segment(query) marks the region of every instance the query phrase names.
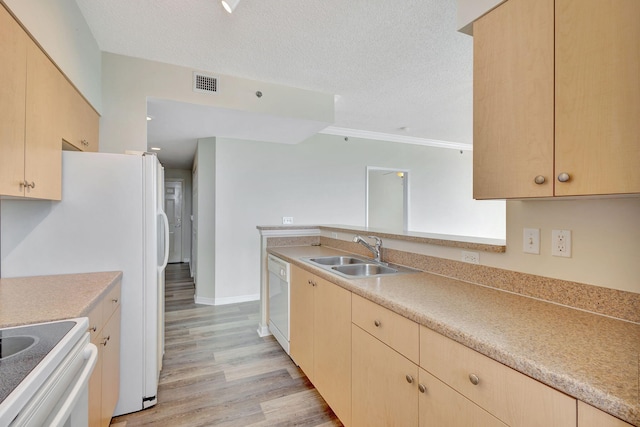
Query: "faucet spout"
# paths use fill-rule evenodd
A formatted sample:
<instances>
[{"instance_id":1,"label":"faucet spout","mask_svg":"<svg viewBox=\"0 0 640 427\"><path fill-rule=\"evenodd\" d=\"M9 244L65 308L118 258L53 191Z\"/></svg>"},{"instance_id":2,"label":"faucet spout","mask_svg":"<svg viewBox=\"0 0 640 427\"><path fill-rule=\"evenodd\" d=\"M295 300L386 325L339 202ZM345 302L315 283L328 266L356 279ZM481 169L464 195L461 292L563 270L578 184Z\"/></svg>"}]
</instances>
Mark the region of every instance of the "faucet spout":
<instances>
[{"instance_id":1,"label":"faucet spout","mask_svg":"<svg viewBox=\"0 0 640 427\"><path fill-rule=\"evenodd\" d=\"M375 236L367 236L370 238L375 240L375 246L373 246L366 241L365 241L363 237L359 235L357 235L353 238L353 242L361 244L373 253L375 262L381 262L381 253L382 241L379 237Z\"/></svg>"}]
</instances>

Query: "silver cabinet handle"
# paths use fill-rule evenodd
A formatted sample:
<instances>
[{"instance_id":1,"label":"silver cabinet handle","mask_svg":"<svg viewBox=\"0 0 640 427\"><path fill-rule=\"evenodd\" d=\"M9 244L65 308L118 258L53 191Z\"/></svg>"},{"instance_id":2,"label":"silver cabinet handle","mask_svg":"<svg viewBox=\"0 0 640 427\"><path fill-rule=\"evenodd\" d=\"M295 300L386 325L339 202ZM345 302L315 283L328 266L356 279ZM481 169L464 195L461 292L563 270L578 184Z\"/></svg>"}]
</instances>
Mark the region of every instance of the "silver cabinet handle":
<instances>
[{"instance_id":1,"label":"silver cabinet handle","mask_svg":"<svg viewBox=\"0 0 640 427\"><path fill-rule=\"evenodd\" d=\"M376 327L380 327L381 326L381 322L378 320L374 320L374 324Z\"/></svg>"},{"instance_id":2,"label":"silver cabinet handle","mask_svg":"<svg viewBox=\"0 0 640 427\"><path fill-rule=\"evenodd\" d=\"M35 188L35 182L31 181L33 182L30 183L25 180L24 181L20 183L20 187L22 190L22 187L29 188Z\"/></svg>"},{"instance_id":3,"label":"silver cabinet handle","mask_svg":"<svg viewBox=\"0 0 640 427\"><path fill-rule=\"evenodd\" d=\"M106 346L110 339L110 335L106 337L103 337L103 341L101 343L102 345L106 347Z\"/></svg>"},{"instance_id":4,"label":"silver cabinet handle","mask_svg":"<svg viewBox=\"0 0 640 427\"><path fill-rule=\"evenodd\" d=\"M114 304L117 304L119 300L118 298L113 298L112 301Z\"/></svg>"},{"instance_id":5,"label":"silver cabinet handle","mask_svg":"<svg viewBox=\"0 0 640 427\"><path fill-rule=\"evenodd\" d=\"M418 386L419 391L422 393L426 393L427 389L426 386L420 383Z\"/></svg>"},{"instance_id":6,"label":"silver cabinet handle","mask_svg":"<svg viewBox=\"0 0 640 427\"><path fill-rule=\"evenodd\" d=\"M537 175L534 180L535 184L541 185L542 184L546 181L544 176L540 175Z\"/></svg>"},{"instance_id":7,"label":"silver cabinet handle","mask_svg":"<svg viewBox=\"0 0 640 427\"><path fill-rule=\"evenodd\" d=\"M408 383L412 384L414 380L412 376L409 374L407 374L405 378Z\"/></svg>"},{"instance_id":8,"label":"silver cabinet handle","mask_svg":"<svg viewBox=\"0 0 640 427\"><path fill-rule=\"evenodd\" d=\"M561 182L567 182L570 180L570 176L568 173L564 172L558 175L558 181Z\"/></svg>"},{"instance_id":9,"label":"silver cabinet handle","mask_svg":"<svg viewBox=\"0 0 640 427\"><path fill-rule=\"evenodd\" d=\"M480 381L479 377L476 374L472 373L470 375L469 373L469 378L470 382L474 385L478 385Z\"/></svg>"},{"instance_id":10,"label":"silver cabinet handle","mask_svg":"<svg viewBox=\"0 0 640 427\"><path fill-rule=\"evenodd\" d=\"M96 332L97 330L97 326L92 326L88 329L92 332Z\"/></svg>"},{"instance_id":11,"label":"silver cabinet handle","mask_svg":"<svg viewBox=\"0 0 640 427\"><path fill-rule=\"evenodd\" d=\"M81 144L87 147L89 146L89 142L85 139L82 139L81 142Z\"/></svg>"}]
</instances>

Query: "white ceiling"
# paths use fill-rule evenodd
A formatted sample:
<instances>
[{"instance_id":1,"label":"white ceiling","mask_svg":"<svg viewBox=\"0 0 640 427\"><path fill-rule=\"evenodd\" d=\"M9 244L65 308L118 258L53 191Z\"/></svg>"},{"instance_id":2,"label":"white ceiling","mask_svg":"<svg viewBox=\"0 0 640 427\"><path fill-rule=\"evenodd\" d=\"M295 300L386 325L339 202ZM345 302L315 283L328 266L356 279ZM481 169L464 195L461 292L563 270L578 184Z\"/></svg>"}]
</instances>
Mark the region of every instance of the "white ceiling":
<instances>
[{"instance_id":1,"label":"white ceiling","mask_svg":"<svg viewBox=\"0 0 640 427\"><path fill-rule=\"evenodd\" d=\"M242 0L232 15L226 13L218 0L76 0L96 39L101 50L245 78L336 94L335 127L471 145L472 139L472 37L456 32L456 0ZM188 119L187 110L195 116L207 113L184 104L170 105L157 101L155 116L168 116L166 121L155 120L149 123L149 145L216 135L243 137L235 134L232 125L223 132L206 120ZM256 117L256 130L265 131L269 117ZM293 125L283 122L276 125Z\"/></svg>"}]
</instances>

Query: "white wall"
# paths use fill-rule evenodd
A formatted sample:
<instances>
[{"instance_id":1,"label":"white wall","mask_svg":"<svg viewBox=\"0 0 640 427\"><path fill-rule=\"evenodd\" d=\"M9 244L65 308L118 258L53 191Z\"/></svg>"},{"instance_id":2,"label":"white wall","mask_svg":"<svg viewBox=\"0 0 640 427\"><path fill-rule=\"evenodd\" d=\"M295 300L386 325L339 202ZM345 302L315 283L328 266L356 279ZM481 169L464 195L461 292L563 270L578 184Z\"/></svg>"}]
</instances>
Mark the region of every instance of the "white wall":
<instances>
[{"instance_id":1,"label":"white wall","mask_svg":"<svg viewBox=\"0 0 640 427\"><path fill-rule=\"evenodd\" d=\"M102 109L101 84L101 51L79 8L74 0L3 0L9 9L13 12L57 65L99 113Z\"/></svg>"},{"instance_id":2,"label":"white wall","mask_svg":"<svg viewBox=\"0 0 640 427\"><path fill-rule=\"evenodd\" d=\"M103 111L100 126L100 151L118 153L128 150L145 151L147 146L147 130L146 113L148 97L158 98L203 105L207 105L248 112L263 113L286 118L303 119L320 123L333 123L333 95L321 93L217 74L218 87L225 89L214 95L193 92L192 85L194 69L114 54L104 52L102 59L102 75ZM257 98L254 93L259 90L272 95L268 97Z\"/></svg>"},{"instance_id":3,"label":"white wall","mask_svg":"<svg viewBox=\"0 0 640 427\"><path fill-rule=\"evenodd\" d=\"M194 214L197 231L196 263L197 267L196 278L196 303L214 304L216 295L216 243L216 171L215 167L216 161L216 138L206 138L198 141L195 163L197 167L197 171L194 177L197 181L194 185L198 189L197 202L194 206Z\"/></svg>"},{"instance_id":4,"label":"white wall","mask_svg":"<svg viewBox=\"0 0 640 427\"><path fill-rule=\"evenodd\" d=\"M190 259L191 247L191 226L192 204L192 170L169 169L165 169L165 180L170 179L181 179L183 182L183 201L184 205L182 215L182 223L181 227L182 239L182 247L183 261L186 259Z\"/></svg>"},{"instance_id":5,"label":"white wall","mask_svg":"<svg viewBox=\"0 0 640 427\"><path fill-rule=\"evenodd\" d=\"M507 201L506 253L499 254L495 253L479 252L480 264L547 277L577 282L632 292L640 293L640 264L638 256L640 252L640 196L631 197L590 199L568 199ZM460 261L462 254L462 249L385 239L385 247ZM572 258L567 258L551 256L551 233L552 229L567 229L572 231ZM523 231L524 227L541 229L541 255L526 254L522 251L523 241ZM338 238L349 241L353 235L348 233L339 233ZM324 236L331 237L330 232L323 231Z\"/></svg>"},{"instance_id":6,"label":"white wall","mask_svg":"<svg viewBox=\"0 0 640 427\"><path fill-rule=\"evenodd\" d=\"M411 177L411 214L413 230L446 233L457 228L459 234L496 237L496 234L504 236L505 220L504 202L474 202L471 197L471 153L461 154L455 150L351 138L346 143L342 137L327 135L317 135L297 145L289 145L216 138L216 184L215 243L216 247L215 296L217 303L243 299L257 298L259 292L260 252L259 237L256 225L281 224L283 216L293 216L295 224L337 224L364 225L365 209L365 172L367 166L409 169ZM449 224L451 217L457 222L454 226Z\"/></svg>"}]
</instances>

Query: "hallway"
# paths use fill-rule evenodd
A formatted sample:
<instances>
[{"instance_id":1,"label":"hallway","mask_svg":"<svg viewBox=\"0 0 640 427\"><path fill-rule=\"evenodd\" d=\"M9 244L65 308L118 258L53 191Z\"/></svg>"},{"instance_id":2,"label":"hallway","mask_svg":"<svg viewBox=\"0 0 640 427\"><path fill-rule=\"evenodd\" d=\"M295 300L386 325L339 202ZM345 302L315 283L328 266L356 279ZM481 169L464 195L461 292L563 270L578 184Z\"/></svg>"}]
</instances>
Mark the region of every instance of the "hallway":
<instances>
[{"instance_id":1,"label":"hallway","mask_svg":"<svg viewBox=\"0 0 640 427\"><path fill-rule=\"evenodd\" d=\"M113 418L112 424L125 421L127 427L156 425L176 427L215 426L342 426L305 376L293 363L272 336L261 338L256 333L259 316L259 301L220 306L197 305L193 302L194 284L190 277L188 264L169 264L166 271L166 343L163 369L161 373L157 405L144 411Z\"/></svg>"}]
</instances>

